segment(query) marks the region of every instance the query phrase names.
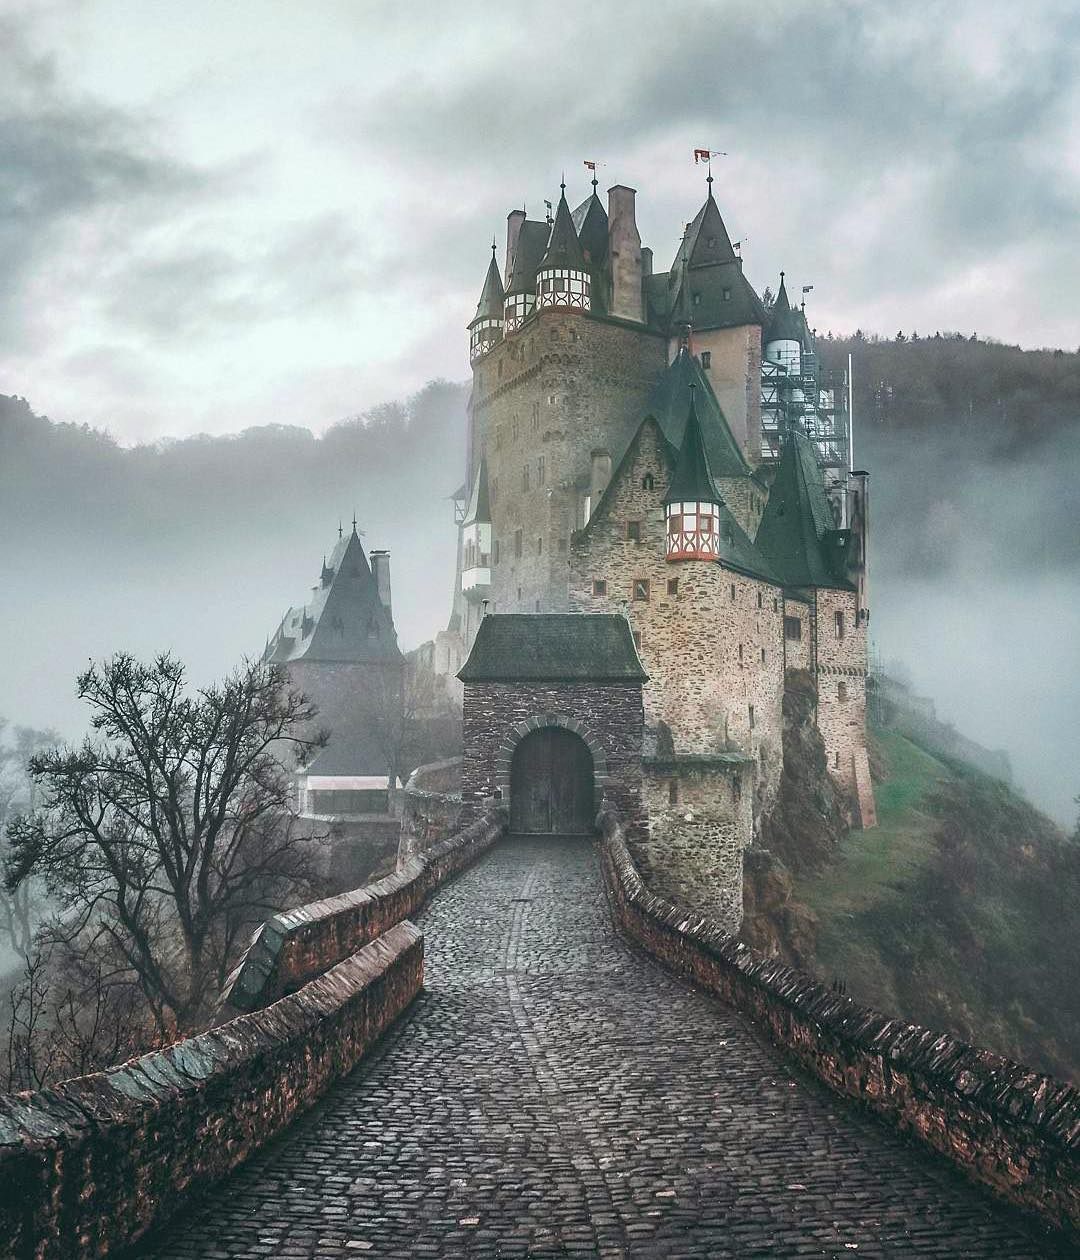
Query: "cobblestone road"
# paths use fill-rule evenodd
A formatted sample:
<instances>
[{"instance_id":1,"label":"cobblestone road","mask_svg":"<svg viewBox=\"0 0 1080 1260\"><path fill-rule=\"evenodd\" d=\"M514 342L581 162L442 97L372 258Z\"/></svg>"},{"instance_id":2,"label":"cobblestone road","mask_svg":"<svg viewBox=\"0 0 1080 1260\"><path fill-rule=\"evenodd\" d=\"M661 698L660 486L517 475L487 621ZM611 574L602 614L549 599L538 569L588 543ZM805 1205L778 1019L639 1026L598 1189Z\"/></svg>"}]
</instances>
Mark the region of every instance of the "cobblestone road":
<instances>
[{"instance_id":1,"label":"cobblestone road","mask_svg":"<svg viewBox=\"0 0 1080 1260\"><path fill-rule=\"evenodd\" d=\"M380 1049L317 1107L174 1226L153 1254L161 1259L250 1257L622 1257L881 1256L1024 1257L1063 1255L954 1174L799 1075L740 1017L656 967L613 936L594 849L587 841L509 840L438 896L422 917L427 952L427 992Z\"/></svg>"}]
</instances>

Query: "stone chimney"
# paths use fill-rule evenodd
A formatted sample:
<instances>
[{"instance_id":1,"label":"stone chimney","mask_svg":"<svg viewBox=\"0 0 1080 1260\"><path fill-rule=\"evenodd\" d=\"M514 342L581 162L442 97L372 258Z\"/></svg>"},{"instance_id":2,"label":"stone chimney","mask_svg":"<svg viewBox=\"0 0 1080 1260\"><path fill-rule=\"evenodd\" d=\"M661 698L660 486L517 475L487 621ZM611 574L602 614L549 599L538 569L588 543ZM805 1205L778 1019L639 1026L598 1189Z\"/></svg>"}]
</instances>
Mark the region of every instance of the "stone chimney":
<instances>
[{"instance_id":1,"label":"stone chimney","mask_svg":"<svg viewBox=\"0 0 1080 1260\"><path fill-rule=\"evenodd\" d=\"M372 571L376 580L378 597L380 602L387 610L391 612L390 555L386 550L372 550L369 555Z\"/></svg>"},{"instance_id":2,"label":"stone chimney","mask_svg":"<svg viewBox=\"0 0 1080 1260\"><path fill-rule=\"evenodd\" d=\"M647 247L642 247L641 251L642 273L642 277L645 278L652 276L653 272L653 252L651 248Z\"/></svg>"},{"instance_id":3,"label":"stone chimney","mask_svg":"<svg viewBox=\"0 0 1080 1260\"><path fill-rule=\"evenodd\" d=\"M608 190L609 246L611 259L612 291L610 313L614 316L642 323L642 253L640 237L637 227L635 208L636 190L617 184Z\"/></svg>"},{"instance_id":4,"label":"stone chimney","mask_svg":"<svg viewBox=\"0 0 1080 1260\"><path fill-rule=\"evenodd\" d=\"M507 238L505 260L504 288L508 286L512 272L516 248L522 225L526 218L525 209L511 211L507 218Z\"/></svg>"},{"instance_id":5,"label":"stone chimney","mask_svg":"<svg viewBox=\"0 0 1080 1260\"><path fill-rule=\"evenodd\" d=\"M590 504L590 511L594 511L611 478L612 466L612 460L609 450L602 448L598 448L591 451Z\"/></svg>"}]
</instances>

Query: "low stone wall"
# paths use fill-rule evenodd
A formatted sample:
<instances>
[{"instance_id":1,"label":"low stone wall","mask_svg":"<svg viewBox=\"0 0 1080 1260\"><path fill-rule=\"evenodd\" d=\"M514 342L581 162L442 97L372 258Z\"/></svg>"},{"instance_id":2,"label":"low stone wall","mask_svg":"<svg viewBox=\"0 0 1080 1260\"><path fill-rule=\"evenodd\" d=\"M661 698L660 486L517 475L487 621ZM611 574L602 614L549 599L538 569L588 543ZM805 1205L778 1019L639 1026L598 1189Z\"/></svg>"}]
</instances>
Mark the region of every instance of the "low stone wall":
<instances>
[{"instance_id":1,"label":"low stone wall","mask_svg":"<svg viewBox=\"0 0 1080 1260\"><path fill-rule=\"evenodd\" d=\"M462 758L459 757L419 767L414 771L401 795L401 834L398 853L399 868L410 859L422 855L460 827L464 811L461 790Z\"/></svg>"},{"instance_id":2,"label":"low stone wall","mask_svg":"<svg viewBox=\"0 0 1080 1260\"><path fill-rule=\"evenodd\" d=\"M298 991L266 1008L108 1071L75 1079L41 1092L0 1097L0 1255L38 1260L88 1260L128 1246L172 1215L195 1191L218 1180L282 1130L352 1067L419 993L423 982L423 938L414 924L402 923Z\"/></svg>"},{"instance_id":3,"label":"low stone wall","mask_svg":"<svg viewBox=\"0 0 1080 1260\"><path fill-rule=\"evenodd\" d=\"M220 1003L221 1018L258 1009L297 989L417 911L438 886L464 869L489 848L506 830L502 814L490 813L471 826L431 847L422 855L405 862L395 873L355 890L277 914L261 926L228 981Z\"/></svg>"},{"instance_id":4,"label":"low stone wall","mask_svg":"<svg viewBox=\"0 0 1080 1260\"><path fill-rule=\"evenodd\" d=\"M648 891L632 861L617 818L602 815L602 865L616 920L624 932L661 961L746 1014L777 1043L836 1092L859 1100L892 1124L938 1151L976 1180L1080 1240L1080 1090L951 1037L883 1015L836 994L803 973L756 953L702 916L691 915Z\"/></svg>"}]
</instances>

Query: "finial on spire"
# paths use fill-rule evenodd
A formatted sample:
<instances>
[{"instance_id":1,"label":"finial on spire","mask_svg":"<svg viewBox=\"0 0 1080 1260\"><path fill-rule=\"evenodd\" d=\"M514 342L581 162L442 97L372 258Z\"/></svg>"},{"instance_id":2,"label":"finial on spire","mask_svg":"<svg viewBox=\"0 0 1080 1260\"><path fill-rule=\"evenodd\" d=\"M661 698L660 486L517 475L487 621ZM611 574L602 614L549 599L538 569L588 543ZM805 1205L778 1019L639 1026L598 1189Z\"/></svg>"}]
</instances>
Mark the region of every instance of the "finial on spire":
<instances>
[{"instance_id":1,"label":"finial on spire","mask_svg":"<svg viewBox=\"0 0 1080 1260\"><path fill-rule=\"evenodd\" d=\"M354 535L357 533L357 519L356 514L354 509L352 520L352 531Z\"/></svg>"},{"instance_id":2,"label":"finial on spire","mask_svg":"<svg viewBox=\"0 0 1080 1260\"><path fill-rule=\"evenodd\" d=\"M496 253L496 237L493 233L493 238L491 248L492 254L494 260Z\"/></svg>"},{"instance_id":3,"label":"finial on spire","mask_svg":"<svg viewBox=\"0 0 1080 1260\"><path fill-rule=\"evenodd\" d=\"M566 186L565 181L565 171L563 171L561 177L560 187L563 194L565 194L565 190Z\"/></svg>"},{"instance_id":4,"label":"finial on spire","mask_svg":"<svg viewBox=\"0 0 1080 1260\"><path fill-rule=\"evenodd\" d=\"M709 189L709 195L711 196L712 191L713 177L711 171L711 159L710 164L708 168L707 179L706 181Z\"/></svg>"},{"instance_id":5,"label":"finial on spire","mask_svg":"<svg viewBox=\"0 0 1080 1260\"><path fill-rule=\"evenodd\" d=\"M339 518L338 534L339 540L343 537L343 527L341 519Z\"/></svg>"}]
</instances>

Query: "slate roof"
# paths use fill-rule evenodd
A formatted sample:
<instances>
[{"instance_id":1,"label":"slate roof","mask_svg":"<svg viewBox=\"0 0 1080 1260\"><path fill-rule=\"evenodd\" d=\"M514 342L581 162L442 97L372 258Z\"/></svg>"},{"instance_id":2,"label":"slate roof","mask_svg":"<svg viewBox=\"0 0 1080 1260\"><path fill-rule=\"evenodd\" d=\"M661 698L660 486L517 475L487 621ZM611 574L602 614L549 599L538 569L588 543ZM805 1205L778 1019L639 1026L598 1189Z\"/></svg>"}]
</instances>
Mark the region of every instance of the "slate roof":
<instances>
[{"instance_id":1,"label":"slate roof","mask_svg":"<svg viewBox=\"0 0 1080 1260\"><path fill-rule=\"evenodd\" d=\"M485 457L481 457L474 479L472 491L463 521L464 525L491 522L491 513L487 471Z\"/></svg>"},{"instance_id":2,"label":"slate roof","mask_svg":"<svg viewBox=\"0 0 1080 1260\"><path fill-rule=\"evenodd\" d=\"M572 219L592 279L591 308L594 312L607 313L607 297L610 268L608 215L595 192L572 212Z\"/></svg>"},{"instance_id":3,"label":"slate roof","mask_svg":"<svg viewBox=\"0 0 1080 1260\"><path fill-rule=\"evenodd\" d=\"M753 324L764 325L767 316L760 299L743 274L741 262L735 253L718 208L711 192L688 228L668 276L669 294L667 304L669 315L681 311L685 301L695 328L702 331Z\"/></svg>"},{"instance_id":4,"label":"slate roof","mask_svg":"<svg viewBox=\"0 0 1080 1260\"><path fill-rule=\"evenodd\" d=\"M669 443L677 450L681 448L690 405L691 388L693 384L694 404L700 421L711 472L714 477L738 477L750 475L750 468L728 425L712 387L697 358L689 353L684 347L660 377L649 396L646 411L657 419Z\"/></svg>"},{"instance_id":5,"label":"slate roof","mask_svg":"<svg viewBox=\"0 0 1080 1260\"><path fill-rule=\"evenodd\" d=\"M670 482L665 503L694 501L720 503L722 498L711 473L694 397L696 390L692 388L688 415L684 428L683 439Z\"/></svg>"},{"instance_id":6,"label":"slate roof","mask_svg":"<svg viewBox=\"0 0 1080 1260\"><path fill-rule=\"evenodd\" d=\"M800 312L790 306L783 272L781 272L781 284L774 304L770 312L763 336L763 344L781 340L792 340L802 343L805 329L805 321Z\"/></svg>"},{"instance_id":7,"label":"slate roof","mask_svg":"<svg viewBox=\"0 0 1080 1260\"><path fill-rule=\"evenodd\" d=\"M587 271L588 267L582 249L565 196L565 187L563 187L554 220L547 248L537 270L560 269Z\"/></svg>"},{"instance_id":8,"label":"slate roof","mask_svg":"<svg viewBox=\"0 0 1080 1260\"><path fill-rule=\"evenodd\" d=\"M298 772L303 775L326 776L380 776L389 774L389 763L385 753L380 747L369 726L365 729L338 732L334 731L327 746L318 752L315 758Z\"/></svg>"},{"instance_id":9,"label":"slate roof","mask_svg":"<svg viewBox=\"0 0 1080 1260\"><path fill-rule=\"evenodd\" d=\"M641 682L648 680L637 653L627 618L613 614L490 614L481 621L470 655L457 677L464 682L494 681Z\"/></svg>"},{"instance_id":10,"label":"slate roof","mask_svg":"<svg viewBox=\"0 0 1080 1260\"><path fill-rule=\"evenodd\" d=\"M515 249L509 282L505 291L505 295L524 292L533 293L536 287L536 274L545 250L551 229L547 223L527 220L522 223Z\"/></svg>"},{"instance_id":11,"label":"slate roof","mask_svg":"<svg viewBox=\"0 0 1080 1260\"><path fill-rule=\"evenodd\" d=\"M793 430L787 434L774 481L756 537L756 545L786 585L851 590L855 588L844 575L850 536L849 531L837 530L825 491L813 443L803 433Z\"/></svg>"},{"instance_id":12,"label":"slate roof","mask_svg":"<svg viewBox=\"0 0 1080 1260\"><path fill-rule=\"evenodd\" d=\"M492 254L478 306L470 326L482 319L492 318L501 319L503 315L504 292L501 278L497 264L494 245L492 245Z\"/></svg>"},{"instance_id":13,"label":"slate roof","mask_svg":"<svg viewBox=\"0 0 1080 1260\"><path fill-rule=\"evenodd\" d=\"M286 663L300 660L318 662L356 662L399 661L401 657L391 614L378 598L377 584L354 526L350 534L339 539L324 570L321 582L308 603L288 610L266 648L263 659L275 663Z\"/></svg>"}]
</instances>

